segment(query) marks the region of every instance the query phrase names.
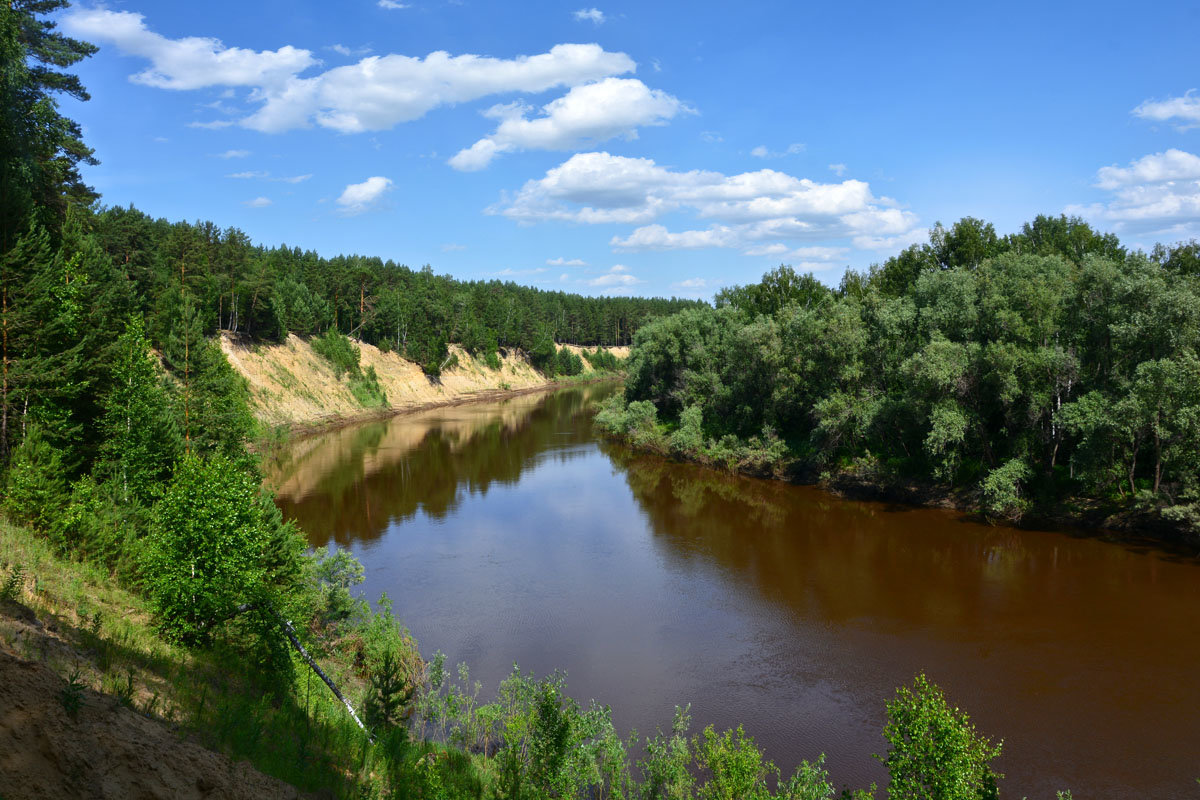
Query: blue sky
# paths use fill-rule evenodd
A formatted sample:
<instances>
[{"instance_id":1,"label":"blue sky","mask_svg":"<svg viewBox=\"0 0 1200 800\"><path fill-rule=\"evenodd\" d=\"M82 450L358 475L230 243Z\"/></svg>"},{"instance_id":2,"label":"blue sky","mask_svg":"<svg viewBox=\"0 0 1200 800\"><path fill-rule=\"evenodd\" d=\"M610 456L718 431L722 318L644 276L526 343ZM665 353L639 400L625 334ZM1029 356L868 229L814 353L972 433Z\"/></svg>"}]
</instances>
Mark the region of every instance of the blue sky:
<instances>
[{"instance_id":1,"label":"blue sky","mask_svg":"<svg viewBox=\"0 0 1200 800\"><path fill-rule=\"evenodd\" d=\"M861 269L924 237L932 223L977 215L1005 234L1039 213L1075 213L1139 246L1200 236L1200 95L1200 3L600 3L373 0L178 3L127 0L76 4L58 19L64 31L102 46L100 52L77 68L93 96L89 103L64 102L103 163L84 172L108 204L132 204L153 215L240 227L257 242L388 258L464 278L499 278L568 291L708 297L721 286L752 281L782 262L836 284L847 265Z\"/></svg>"}]
</instances>

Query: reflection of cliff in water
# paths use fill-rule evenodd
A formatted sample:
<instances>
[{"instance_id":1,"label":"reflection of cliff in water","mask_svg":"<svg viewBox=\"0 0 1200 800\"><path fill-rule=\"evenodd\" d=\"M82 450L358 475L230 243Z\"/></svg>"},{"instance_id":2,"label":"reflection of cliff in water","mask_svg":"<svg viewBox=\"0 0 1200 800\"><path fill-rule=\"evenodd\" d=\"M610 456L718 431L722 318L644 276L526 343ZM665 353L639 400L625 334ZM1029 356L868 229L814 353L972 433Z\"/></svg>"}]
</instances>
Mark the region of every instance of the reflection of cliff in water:
<instances>
[{"instance_id":1,"label":"reflection of cliff in water","mask_svg":"<svg viewBox=\"0 0 1200 800\"><path fill-rule=\"evenodd\" d=\"M1168 589L1165 583L1191 579L1191 572L1170 569L1166 555L1147 558L1112 544L1060 534L978 525L953 512L841 500L814 488L734 476L633 453L622 447L603 444L604 451L622 471L665 558L687 569L713 571L737 584L754 587L758 595L798 618L843 626L870 618L874 626L894 631L920 628L943 640L968 639L984 627L1041 625L1047 604L1070 608L1089 620L1099 613L1123 619L1134 613L1114 586L1142 583L1166 605L1177 612L1171 594L1190 590L1185 584Z\"/></svg>"},{"instance_id":2,"label":"reflection of cliff in water","mask_svg":"<svg viewBox=\"0 0 1200 800\"><path fill-rule=\"evenodd\" d=\"M347 428L298 442L269 472L267 484L276 487L276 502L287 517L296 521L316 547L334 541L345 546L356 540L376 540L391 523L409 518L420 511L441 519L454 510L463 491L485 494L493 483L515 484L523 471L545 456L566 459L579 455L578 445L591 439L591 406L620 388L612 384L599 384L545 394L519 395L500 402L461 405Z\"/></svg>"}]
</instances>

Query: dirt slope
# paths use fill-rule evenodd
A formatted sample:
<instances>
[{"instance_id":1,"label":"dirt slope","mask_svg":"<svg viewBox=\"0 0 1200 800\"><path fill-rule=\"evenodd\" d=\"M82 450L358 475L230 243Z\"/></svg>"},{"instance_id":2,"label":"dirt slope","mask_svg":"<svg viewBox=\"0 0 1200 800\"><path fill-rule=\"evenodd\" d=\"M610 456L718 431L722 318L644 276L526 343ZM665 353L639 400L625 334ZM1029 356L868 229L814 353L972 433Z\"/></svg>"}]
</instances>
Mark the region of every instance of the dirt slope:
<instances>
[{"instance_id":1,"label":"dirt slope","mask_svg":"<svg viewBox=\"0 0 1200 800\"><path fill-rule=\"evenodd\" d=\"M220 342L222 350L234 368L248 380L257 418L270 425L304 426L379 415L381 411L364 409L350 391L346 379L338 380L327 362L314 352L306 340L292 334L280 345L253 344L247 346L224 334ZM358 342L363 369L373 365L392 411L400 411L451 403L498 392L526 390L549 384L543 376L534 370L522 356L514 355L503 357L500 371L493 370L452 344L450 350L458 356L459 365L444 372L439 381L431 381L418 366L393 353L384 353L372 345ZM612 348L617 357L626 357L629 348ZM577 353L580 347L568 346ZM591 367L584 361L585 372Z\"/></svg>"},{"instance_id":2,"label":"dirt slope","mask_svg":"<svg viewBox=\"0 0 1200 800\"><path fill-rule=\"evenodd\" d=\"M0 638L0 796L7 800L62 798L136 800L179 798L234 798L278 800L302 797L295 788L180 737L167 723L135 713L111 696L83 688L77 716L69 716L61 699L66 682L43 660L24 660L4 641L21 642L26 653L63 654L67 644L46 628L26 606L0 601L0 618L11 637Z\"/></svg>"}]
</instances>

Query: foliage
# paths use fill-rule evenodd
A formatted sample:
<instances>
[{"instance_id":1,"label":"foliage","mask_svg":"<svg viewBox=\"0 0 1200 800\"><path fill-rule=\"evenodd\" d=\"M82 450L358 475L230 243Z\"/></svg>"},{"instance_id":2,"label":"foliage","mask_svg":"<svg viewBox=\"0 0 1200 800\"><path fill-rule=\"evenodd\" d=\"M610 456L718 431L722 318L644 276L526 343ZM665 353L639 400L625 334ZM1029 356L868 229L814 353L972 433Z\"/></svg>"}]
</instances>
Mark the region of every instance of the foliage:
<instances>
[{"instance_id":1,"label":"foliage","mask_svg":"<svg viewBox=\"0 0 1200 800\"><path fill-rule=\"evenodd\" d=\"M48 442L39 425L31 423L22 442L13 453L7 474L4 503L6 511L12 518L23 521L38 530L47 531L52 527L55 515L64 503L67 491L63 477L62 453Z\"/></svg>"},{"instance_id":2,"label":"foliage","mask_svg":"<svg viewBox=\"0 0 1200 800\"><path fill-rule=\"evenodd\" d=\"M370 675L367 697L363 704L365 725L377 732L383 732L401 725L408 717L411 712L410 706L416 687L409 683L397 658L391 651L386 651L378 670Z\"/></svg>"},{"instance_id":3,"label":"foliage","mask_svg":"<svg viewBox=\"0 0 1200 800\"><path fill-rule=\"evenodd\" d=\"M624 408L609 407L596 418L599 428L647 448L729 468L761 473L778 472L793 462L834 478L851 464L888 465L872 472L968 493L989 514L1017 519L1030 508L1104 504L1110 511L1137 514L1149 525L1165 519L1200 537L1200 281L1191 243L1156 250L1153 257L1125 251L1113 236L1097 233L1078 219L1039 217L1016 234L999 238L990 224L971 218L931 230L929 245L915 245L864 274L849 272L835 291L784 266L765 275L759 284L722 290L715 308L693 308L649 321L638 330L629 359ZM653 404L654 430L645 425L650 413L639 403Z\"/></svg>"},{"instance_id":4,"label":"foliage","mask_svg":"<svg viewBox=\"0 0 1200 800\"><path fill-rule=\"evenodd\" d=\"M10 601L17 600L20 596L22 589L24 578L24 567L20 564L14 564L9 567L9 573L0 586L0 600L5 601Z\"/></svg>"},{"instance_id":5,"label":"foliage","mask_svg":"<svg viewBox=\"0 0 1200 800\"><path fill-rule=\"evenodd\" d=\"M351 589L362 583L365 577L364 567L349 551L338 548L331 544L326 551L317 553L312 562L312 573L320 594L320 607L323 620L326 624L344 621L361 612L365 604L351 595Z\"/></svg>"},{"instance_id":6,"label":"foliage","mask_svg":"<svg viewBox=\"0 0 1200 800\"><path fill-rule=\"evenodd\" d=\"M314 351L330 363L334 370L335 377L340 378L345 374L356 375L360 370L360 351L347 336L330 329L324 334L313 339L310 344Z\"/></svg>"},{"instance_id":7,"label":"foliage","mask_svg":"<svg viewBox=\"0 0 1200 800\"><path fill-rule=\"evenodd\" d=\"M888 754L880 758L889 772L888 797L894 800L993 800L999 796L997 781L1003 776L991 770L990 761L1000 755L1002 742L994 744L977 733L967 714L948 705L941 690L929 681L924 674L918 674L911 687L901 687L887 706L888 720L882 733L889 744Z\"/></svg>"},{"instance_id":8,"label":"foliage","mask_svg":"<svg viewBox=\"0 0 1200 800\"><path fill-rule=\"evenodd\" d=\"M76 718L83 704L83 697L84 685L80 679L80 672L77 667L68 677L67 681L59 695L60 702L64 710L72 719Z\"/></svg>"},{"instance_id":9,"label":"foliage","mask_svg":"<svg viewBox=\"0 0 1200 800\"><path fill-rule=\"evenodd\" d=\"M146 540L141 564L144 583L162 631L170 639L194 646L211 643L214 627L235 615L240 604L271 601L267 564L270 532L255 476L220 454L205 460L191 454L180 460L173 478L154 510L150 532Z\"/></svg>"},{"instance_id":10,"label":"foliage","mask_svg":"<svg viewBox=\"0 0 1200 800\"><path fill-rule=\"evenodd\" d=\"M171 398L152 356L142 320L135 316L128 321L116 347L116 361L112 364L110 389L102 401L103 413L99 423L103 436L100 452L102 463L99 470L119 485L123 502L134 500L148 505L153 501L157 488L169 474L174 463L183 450L183 443L171 410Z\"/></svg>"}]
</instances>

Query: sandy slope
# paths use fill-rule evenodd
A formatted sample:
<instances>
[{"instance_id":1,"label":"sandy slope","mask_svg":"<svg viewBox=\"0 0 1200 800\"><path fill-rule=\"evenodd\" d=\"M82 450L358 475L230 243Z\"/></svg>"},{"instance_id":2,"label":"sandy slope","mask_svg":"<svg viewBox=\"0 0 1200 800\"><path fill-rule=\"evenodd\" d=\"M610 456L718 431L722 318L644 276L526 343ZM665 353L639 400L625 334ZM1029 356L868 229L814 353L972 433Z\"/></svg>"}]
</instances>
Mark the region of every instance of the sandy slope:
<instances>
[{"instance_id":1,"label":"sandy slope","mask_svg":"<svg viewBox=\"0 0 1200 800\"><path fill-rule=\"evenodd\" d=\"M338 380L327 362L315 353L306 340L291 334L285 343L277 345L255 344L245 345L225 334L220 341L222 350L235 369L248 380L257 417L269 425L305 426L349 418L377 416L380 411L364 409L350 392L345 378ZM503 357L501 370L493 371L452 344L450 349L458 356L459 366L444 372L439 381L431 381L416 364L405 360L394 353L384 353L372 345L359 343L362 367L374 366L392 411L413 409L460 401L497 392L525 390L546 385L547 381L518 354ZM611 348L618 357L626 357L629 348ZM568 346L577 353L580 347ZM585 362L585 372L591 367Z\"/></svg>"},{"instance_id":2,"label":"sandy slope","mask_svg":"<svg viewBox=\"0 0 1200 800\"><path fill-rule=\"evenodd\" d=\"M62 656L70 647L39 621L27 607L5 601L0 604L0 618L25 651L43 655L38 661L21 658L0 639L0 796L7 800L58 798L141 800L180 798L234 798L279 800L301 796L295 788L188 740L160 720L144 716L120 704L116 698L84 688L81 706L75 718L68 715L60 698L66 683L44 659L51 650Z\"/></svg>"}]
</instances>

